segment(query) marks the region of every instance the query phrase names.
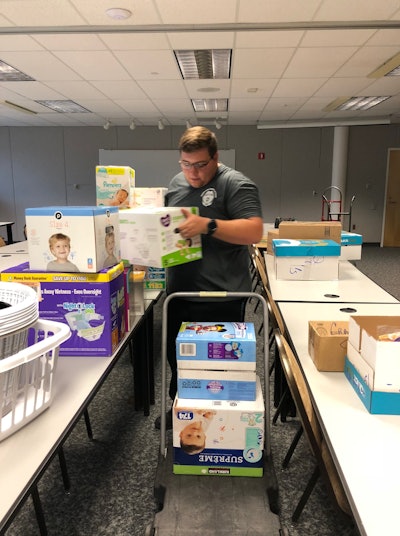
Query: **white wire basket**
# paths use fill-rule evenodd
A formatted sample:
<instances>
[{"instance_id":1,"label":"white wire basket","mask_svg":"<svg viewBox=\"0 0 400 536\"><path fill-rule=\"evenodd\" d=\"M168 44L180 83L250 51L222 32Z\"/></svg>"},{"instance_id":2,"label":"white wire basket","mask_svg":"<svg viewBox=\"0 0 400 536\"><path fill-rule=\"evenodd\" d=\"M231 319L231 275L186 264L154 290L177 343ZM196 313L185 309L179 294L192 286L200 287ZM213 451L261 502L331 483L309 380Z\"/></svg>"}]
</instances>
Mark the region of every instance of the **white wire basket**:
<instances>
[{"instance_id":1,"label":"white wire basket","mask_svg":"<svg viewBox=\"0 0 400 536\"><path fill-rule=\"evenodd\" d=\"M0 282L0 301L9 306L0 309L0 359L3 359L16 353L27 346L28 328L33 325L39 317L38 298L35 290L28 285L12 282Z\"/></svg>"},{"instance_id":2,"label":"white wire basket","mask_svg":"<svg viewBox=\"0 0 400 536\"><path fill-rule=\"evenodd\" d=\"M48 320L38 319L34 325L30 328L28 340L31 344L16 354L0 360L0 407L1 411L0 432L0 442L12 434L42 413L51 403L54 395L53 386L58 358L60 344L70 337L70 329L66 324Z\"/></svg>"}]
</instances>

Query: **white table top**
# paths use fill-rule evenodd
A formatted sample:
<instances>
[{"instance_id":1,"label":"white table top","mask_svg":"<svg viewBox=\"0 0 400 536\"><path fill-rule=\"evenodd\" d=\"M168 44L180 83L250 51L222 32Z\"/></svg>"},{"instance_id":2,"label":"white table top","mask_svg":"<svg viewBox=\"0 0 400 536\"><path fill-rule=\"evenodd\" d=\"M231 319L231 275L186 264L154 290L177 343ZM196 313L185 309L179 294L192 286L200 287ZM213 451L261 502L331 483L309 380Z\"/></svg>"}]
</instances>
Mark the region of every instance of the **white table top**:
<instances>
[{"instance_id":1,"label":"white table top","mask_svg":"<svg viewBox=\"0 0 400 536\"><path fill-rule=\"evenodd\" d=\"M13 244L9 244L0 248L0 253L3 254L7 254L11 253L14 254L16 253L21 254L28 254L28 243L27 241L23 241L21 242L14 242Z\"/></svg>"},{"instance_id":2,"label":"white table top","mask_svg":"<svg viewBox=\"0 0 400 536\"><path fill-rule=\"evenodd\" d=\"M340 303L344 302L365 303L396 303L398 300L365 275L351 263L347 261L339 261L339 280L317 281L277 280L275 276L274 263L274 255L264 254L271 293L275 301L310 302L336 302Z\"/></svg>"},{"instance_id":3,"label":"white table top","mask_svg":"<svg viewBox=\"0 0 400 536\"><path fill-rule=\"evenodd\" d=\"M0 493L0 527L17 506L41 470L56 451L65 433L81 413L93 391L97 386L99 381L107 375L120 354L119 349L111 357L84 357L60 356L58 360L57 369L54 379L54 397L51 405L33 421L29 423L12 435L0 442L0 489L8 493ZM147 308L160 294L160 290L145 292L145 299ZM141 316L132 317L134 327L139 322ZM127 334L121 343L120 348L126 339Z\"/></svg>"},{"instance_id":4,"label":"white table top","mask_svg":"<svg viewBox=\"0 0 400 536\"><path fill-rule=\"evenodd\" d=\"M396 534L398 530L398 515L400 491L400 416L370 414L361 402L343 373L335 372L318 372L308 353L308 320L347 320L350 314L341 312L339 308L350 307L357 309L355 314L370 315L400 315L400 304L383 304L378 307L373 304L289 303L280 302L279 305L292 342L310 388L322 426L326 432L328 443L342 480L361 534L368 536L380 536L384 534Z\"/></svg>"}]
</instances>

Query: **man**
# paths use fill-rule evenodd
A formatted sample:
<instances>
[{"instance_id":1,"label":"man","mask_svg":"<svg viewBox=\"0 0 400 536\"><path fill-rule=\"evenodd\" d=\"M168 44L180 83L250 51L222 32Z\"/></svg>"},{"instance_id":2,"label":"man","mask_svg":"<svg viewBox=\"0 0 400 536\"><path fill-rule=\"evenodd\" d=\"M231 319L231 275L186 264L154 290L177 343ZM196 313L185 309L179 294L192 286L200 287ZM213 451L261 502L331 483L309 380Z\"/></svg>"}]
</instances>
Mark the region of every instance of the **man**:
<instances>
[{"instance_id":1,"label":"man","mask_svg":"<svg viewBox=\"0 0 400 536\"><path fill-rule=\"evenodd\" d=\"M201 233L203 259L169 268L167 272L167 293L201 291L251 292L248 245L259 242L263 233L262 211L257 186L241 173L226 166L218 161L218 149L215 134L205 127L197 126L184 131L179 143L181 172L171 180L165 200L165 206L199 207L199 215L195 215L183 208L182 211L186 218L179 228L180 236L186 240ZM172 373L169 394L173 401L177 390L177 368L175 348L175 339L182 321L243 321L245 309L245 300L229 300L218 299L213 301L172 299L168 308L168 331L167 354ZM170 410L167 414L167 427L172 428L172 414ZM160 428L160 418L156 418L155 427Z\"/></svg>"}]
</instances>

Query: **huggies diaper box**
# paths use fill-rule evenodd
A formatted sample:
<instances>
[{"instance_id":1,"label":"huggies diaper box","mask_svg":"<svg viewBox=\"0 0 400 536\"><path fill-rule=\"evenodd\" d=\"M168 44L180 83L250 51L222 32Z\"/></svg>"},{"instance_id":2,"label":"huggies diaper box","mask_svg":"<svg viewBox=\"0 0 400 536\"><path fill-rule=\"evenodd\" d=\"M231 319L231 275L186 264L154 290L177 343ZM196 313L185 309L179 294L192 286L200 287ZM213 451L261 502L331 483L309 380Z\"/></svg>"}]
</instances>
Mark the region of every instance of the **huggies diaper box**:
<instances>
[{"instance_id":1,"label":"huggies diaper box","mask_svg":"<svg viewBox=\"0 0 400 536\"><path fill-rule=\"evenodd\" d=\"M121 259L120 248L119 211L117 207L66 206L60 207L29 208L25 210L26 219L29 259L30 269L34 270L58 272L84 272L91 273L96 272L119 263Z\"/></svg>"},{"instance_id":2,"label":"huggies diaper box","mask_svg":"<svg viewBox=\"0 0 400 536\"><path fill-rule=\"evenodd\" d=\"M120 222L121 252L122 258L133 264L147 266L165 268L194 261L202 258L201 236L197 235L189 239L183 239L179 233L179 227L185 219L180 207L148 207L146 208L137 208L120 211ZM197 207L188 208L193 214L198 214Z\"/></svg>"},{"instance_id":3,"label":"huggies diaper box","mask_svg":"<svg viewBox=\"0 0 400 536\"><path fill-rule=\"evenodd\" d=\"M232 476L262 477L263 471L264 428L265 412L260 382L257 377L257 395L255 401L193 400L176 398L173 407L173 473L178 474Z\"/></svg>"},{"instance_id":4,"label":"huggies diaper box","mask_svg":"<svg viewBox=\"0 0 400 536\"><path fill-rule=\"evenodd\" d=\"M273 250L275 265L276 278L283 280L337 280L339 273L339 259L341 247L337 242L327 239L304 240L284 239L272 239Z\"/></svg>"},{"instance_id":5,"label":"huggies diaper box","mask_svg":"<svg viewBox=\"0 0 400 536\"><path fill-rule=\"evenodd\" d=\"M96 168L96 204L99 206L115 206L121 208L127 208L135 205L134 204L135 170L128 166L104 166L98 165Z\"/></svg>"},{"instance_id":6,"label":"huggies diaper box","mask_svg":"<svg viewBox=\"0 0 400 536\"><path fill-rule=\"evenodd\" d=\"M248 370L208 370L186 369L178 368L178 397L189 399L237 400L250 400L254 401L256 397L256 372Z\"/></svg>"},{"instance_id":7,"label":"huggies diaper box","mask_svg":"<svg viewBox=\"0 0 400 536\"><path fill-rule=\"evenodd\" d=\"M60 356L84 356L109 357L114 353L126 330L124 314L124 269L123 262L95 274L85 273L63 273L39 272L30 270L27 262L1 272L1 281L22 283L32 286L37 291L39 303L39 316L44 319L56 321L68 324L71 330L71 337L60 346L59 352Z\"/></svg>"},{"instance_id":8,"label":"huggies diaper box","mask_svg":"<svg viewBox=\"0 0 400 536\"><path fill-rule=\"evenodd\" d=\"M256 371L256 335L253 323L243 322L183 322L177 335L176 344L177 365L179 369L216 370L236 370Z\"/></svg>"}]
</instances>

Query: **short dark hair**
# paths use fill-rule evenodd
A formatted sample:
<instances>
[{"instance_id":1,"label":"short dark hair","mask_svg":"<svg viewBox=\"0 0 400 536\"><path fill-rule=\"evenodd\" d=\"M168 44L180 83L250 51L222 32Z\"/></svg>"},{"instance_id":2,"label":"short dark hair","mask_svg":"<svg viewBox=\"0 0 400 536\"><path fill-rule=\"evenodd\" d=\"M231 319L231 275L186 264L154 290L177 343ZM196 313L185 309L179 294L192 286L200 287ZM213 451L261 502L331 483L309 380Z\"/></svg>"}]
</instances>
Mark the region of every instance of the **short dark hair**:
<instances>
[{"instance_id":1,"label":"short dark hair","mask_svg":"<svg viewBox=\"0 0 400 536\"><path fill-rule=\"evenodd\" d=\"M217 139L214 133L207 128L202 126L195 126L186 130L179 140L179 151L189 153L194 152L200 149L207 148L210 157L213 158L218 150Z\"/></svg>"}]
</instances>

